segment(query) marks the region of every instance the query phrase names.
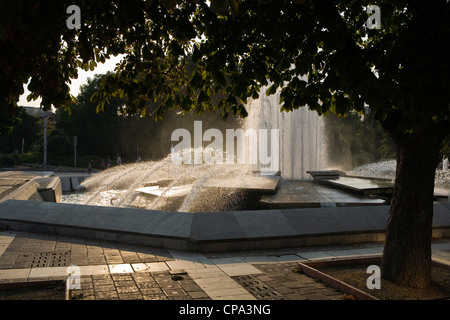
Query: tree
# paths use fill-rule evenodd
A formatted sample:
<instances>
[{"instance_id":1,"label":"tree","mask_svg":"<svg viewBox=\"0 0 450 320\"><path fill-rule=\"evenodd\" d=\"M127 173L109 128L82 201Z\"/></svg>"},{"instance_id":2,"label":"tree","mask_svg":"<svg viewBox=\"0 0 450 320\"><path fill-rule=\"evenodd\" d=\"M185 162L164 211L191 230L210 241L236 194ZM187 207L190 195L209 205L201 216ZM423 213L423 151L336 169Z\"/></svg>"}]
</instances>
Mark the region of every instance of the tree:
<instances>
[{"instance_id":1,"label":"tree","mask_svg":"<svg viewBox=\"0 0 450 320\"><path fill-rule=\"evenodd\" d=\"M90 97L97 91L101 82L105 75L96 75L92 78L89 78L86 84L82 85L80 89L80 93L77 98L77 102L68 110L58 110L57 114L56 125L57 130L56 135L65 135L70 142L68 144L70 153L66 152L66 156L73 153L72 141L74 136L77 136L77 151L78 155L96 155L104 157L108 156L112 157L119 153L120 149L116 142L119 140L120 135L119 128L120 124L119 121L120 103L115 99L111 100L103 112L97 112L97 104L90 101Z\"/></svg>"},{"instance_id":2,"label":"tree","mask_svg":"<svg viewBox=\"0 0 450 320\"><path fill-rule=\"evenodd\" d=\"M395 159L395 146L387 133L381 126L378 121L373 120L370 112L366 112L363 116L355 112L351 111L344 117L338 117L332 114L324 118L325 143L327 148L327 155L329 165L346 170L365 164L383 160Z\"/></svg>"},{"instance_id":3,"label":"tree","mask_svg":"<svg viewBox=\"0 0 450 320\"><path fill-rule=\"evenodd\" d=\"M42 1L2 2L0 9L2 21L0 48L0 94L12 103L16 101L22 85L31 78L28 86L33 96L43 96L43 106L66 106L71 99L65 83L75 76L77 66L90 67L110 54L126 54L116 74L106 78L93 98L101 109L112 96L119 96L126 101L125 112L145 114L149 102L158 102L158 108L151 114L158 119L170 108L180 108L185 112L219 109L225 118L231 112L246 116L245 103L249 97L258 97L263 86L268 86L267 95L281 89L281 110L291 110L307 105L323 116L331 112L340 116L353 110L361 113L369 105L374 117L389 133L397 147L397 174L386 233L386 241L382 267L382 277L403 284L425 288L431 281L431 231L434 176L440 144L449 132L449 60L442 46L449 42L449 24L450 4L443 0L436 1L431 5L420 0L376 1L382 16L380 28L369 29L366 21L373 18L366 10L369 1L296 0L262 1L212 0L209 7L205 0L179 1L174 0L148 1ZM82 14L82 29L67 29L62 12L71 4L79 4ZM195 65L192 73L186 72L188 54L192 54ZM211 98L221 96L216 105L210 103Z\"/></svg>"},{"instance_id":4,"label":"tree","mask_svg":"<svg viewBox=\"0 0 450 320\"><path fill-rule=\"evenodd\" d=\"M23 139L25 143L24 150L22 151L26 152L30 150L34 143L39 137L39 128L38 123L39 119L30 115L28 115L23 107L17 107L10 111L7 109L7 105L4 103L0 103L0 133L1 137L0 146L0 153L11 153L15 151L20 152L21 150Z\"/></svg>"}]
</instances>

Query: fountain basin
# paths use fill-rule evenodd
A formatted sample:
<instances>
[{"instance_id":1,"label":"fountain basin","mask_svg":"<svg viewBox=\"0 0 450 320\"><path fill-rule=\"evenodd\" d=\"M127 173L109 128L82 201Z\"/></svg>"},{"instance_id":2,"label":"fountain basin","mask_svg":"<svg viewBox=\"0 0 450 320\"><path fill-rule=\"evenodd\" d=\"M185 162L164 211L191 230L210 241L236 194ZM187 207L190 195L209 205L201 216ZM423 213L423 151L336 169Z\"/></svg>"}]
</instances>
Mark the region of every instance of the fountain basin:
<instances>
[{"instance_id":1,"label":"fountain basin","mask_svg":"<svg viewBox=\"0 0 450 320\"><path fill-rule=\"evenodd\" d=\"M347 243L383 241L390 206L348 207L239 211L192 213L132 209L17 200L8 200L0 204L0 227L31 232L47 233L101 240L106 240L174 249L200 252L248 250L304 246L309 245L326 245ZM433 236L438 238L450 236L450 203L434 204Z\"/></svg>"}]
</instances>

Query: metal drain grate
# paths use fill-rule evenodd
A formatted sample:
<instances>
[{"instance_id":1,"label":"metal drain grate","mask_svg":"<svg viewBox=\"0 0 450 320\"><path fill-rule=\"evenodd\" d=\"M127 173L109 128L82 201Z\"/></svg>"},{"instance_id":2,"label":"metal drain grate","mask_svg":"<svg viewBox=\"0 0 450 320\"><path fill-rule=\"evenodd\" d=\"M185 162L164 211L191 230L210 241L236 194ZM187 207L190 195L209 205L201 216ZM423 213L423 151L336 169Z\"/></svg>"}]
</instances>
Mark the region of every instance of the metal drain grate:
<instances>
[{"instance_id":1,"label":"metal drain grate","mask_svg":"<svg viewBox=\"0 0 450 320\"><path fill-rule=\"evenodd\" d=\"M273 288L261 281L255 276L251 275L247 275L243 276L233 276L232 278L237 282L250 293L254 296L259 300L281 300L283 299L282 295Z\"/></svg>"},{"instance_id":2,"label":"metal drain grate","mask_svg":"<svg viewBox=\"0 0 450 320\"><path fill-rule=\"evenodd\" d=\"M30 267L34 268L39 267L49 267L68 266L69 264L69 253L67 252L50 252L46 253L38 253L33 256L31 260Z\"/></svg>"}]
</instances>

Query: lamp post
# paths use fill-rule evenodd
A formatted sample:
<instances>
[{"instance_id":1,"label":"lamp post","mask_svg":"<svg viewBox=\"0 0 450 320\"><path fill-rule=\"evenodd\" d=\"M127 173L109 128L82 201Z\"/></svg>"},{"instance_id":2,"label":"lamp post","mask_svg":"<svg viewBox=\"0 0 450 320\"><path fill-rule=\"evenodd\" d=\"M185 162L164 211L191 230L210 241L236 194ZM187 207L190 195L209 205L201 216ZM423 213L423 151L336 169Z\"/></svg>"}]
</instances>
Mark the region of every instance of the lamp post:
<instances>
[{"instance_id":1,"label":"lamp post","mask_svg":"<svg viewBox=\"0 0 450 320\"><path fill-rule=\"evenodd\" d=\"M77 140L77 136L74 136L73 138L74 154L74 167L78 166L76 164L76 156Z\"/></svg>"},{"instance_id":2,"label":"lamp post","mask_svg":"<svg viewBox=\"0 0 450 320\"><path fill-rule=\"evenodd\" d=\"M45 168L47 165L47 116L45 115L43 116L44 120L44 143L43 164Z\"/></svg>"}]
</instances>

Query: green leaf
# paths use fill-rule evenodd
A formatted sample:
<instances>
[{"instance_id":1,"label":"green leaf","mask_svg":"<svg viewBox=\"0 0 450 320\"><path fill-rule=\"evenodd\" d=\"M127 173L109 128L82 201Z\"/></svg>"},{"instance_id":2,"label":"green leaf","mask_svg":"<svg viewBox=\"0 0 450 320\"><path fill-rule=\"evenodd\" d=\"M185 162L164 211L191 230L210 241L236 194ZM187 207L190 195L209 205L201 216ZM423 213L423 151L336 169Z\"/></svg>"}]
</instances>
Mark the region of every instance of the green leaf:
<instances>
[{"instance_id":1,"label":"green leaf","mask_svg":"<svg viewBox=\"0 0 450 320\"><path fill-rule=\"evenodd\" d=\"M41 85L41 83L38 77L32 77L30 82L28 86L27 87L30 92L34 92L40 89Z\"/></svg>"},{"instance_id":2,"label":"green leaf","mask_svg":"<svg viewBox=\"0 0 450 320\"><path fill-rule=\"evenodd\" d=\"M198 103L200 104L205 102L209 102L209 97L205 92L204 90L201 90L198 99Z\"/></svg>"},{"instance_id":3,"label":"green leaf","mask_svg":"<svg viewBox=\"0 0 450 320\"><path fill-rule=\"evenodd\" d=\"M267 96L275 94L277 90L278 86L274 84L271 86L270 86L266 92L266 94Z\"/></svg>"}]
</instances>

